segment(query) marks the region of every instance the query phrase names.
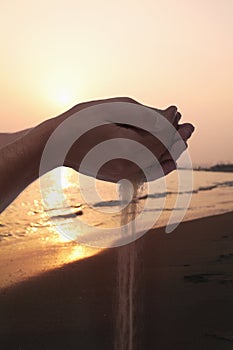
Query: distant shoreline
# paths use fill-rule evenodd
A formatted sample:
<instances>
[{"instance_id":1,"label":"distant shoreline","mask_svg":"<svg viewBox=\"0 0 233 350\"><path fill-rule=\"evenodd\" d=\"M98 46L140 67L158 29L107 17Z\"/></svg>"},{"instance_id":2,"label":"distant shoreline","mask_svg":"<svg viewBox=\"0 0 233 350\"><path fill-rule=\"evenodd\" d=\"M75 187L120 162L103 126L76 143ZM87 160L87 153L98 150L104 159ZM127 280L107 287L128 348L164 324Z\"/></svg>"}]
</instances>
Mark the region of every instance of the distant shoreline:
<instances>
[{"instance_id":1,"label":"distant shoreline","mask_svg":"<svg viewBox=\"0 0 233 350\"><path fill-rule=\"evenodd\" d=\"M197 171L201 171L218 172L233 172L233 164L216 164L216 165L209 167L201 167L203 166L194 167L194 170Z\"/></svg>"}]
</instances>

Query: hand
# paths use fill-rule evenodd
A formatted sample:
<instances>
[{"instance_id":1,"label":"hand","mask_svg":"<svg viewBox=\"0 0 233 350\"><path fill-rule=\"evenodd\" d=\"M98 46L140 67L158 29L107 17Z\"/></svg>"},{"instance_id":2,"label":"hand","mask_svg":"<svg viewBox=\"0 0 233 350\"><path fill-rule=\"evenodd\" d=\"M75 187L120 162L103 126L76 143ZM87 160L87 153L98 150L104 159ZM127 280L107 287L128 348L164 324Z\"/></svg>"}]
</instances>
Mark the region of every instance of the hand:
<instances>
[{"instance_id":1,"label":"hand","mask_svg":"<svg viewBox=\"0 0 233 350\"><path fill-rule=\"evenodd\" d=\"M11 135L2 135L2 141L0 149L0 212L4 210L26 187L40 176L57 167L63 165L71 167L76 170L96 178L112 182L116 182L123 178L131 179L142 170L134 162L140 161L152 170L148 182L175 170L175 162L187 146L186 142L191 135L194 129L191 124L178 124L181 116L176 107L172 106L165 110L160 110L145 106L130 98L113 98L104 100L95 101L79 104L56 118L50 119L31 129ZM103 152L98 154L97 160L109 152L110 157L106 163L97 170L96 165L96 159L88 164L83 162L95 147L108 140L115 141L115 147L105 148ZM148 149L161 166L155 166L154 161L148 159ZM45 154L48 155L44 167L41 167ZM138 146L144 145L144 152ZM117 157L113 155L119 150ZM162 168L163 172L157 171ZM132 142L125 143L127 140Z\"/></svg>"},{"instance_id":2,"label":"hand","mask_svg":"<svg viewBox=\"0 0 233 350\"><path fill-rule=\"evenodd\" d=\"M171 122L178 132L180 136L180 138L175 137L172 145L170 150L166 150L164 154L160 157L160 162L165 176L171 172L176 169L176 162L178 159L188 146L187 141L191 136L194 131L194 126L189 123L179 124L181 117L180 113L175 106L171 106L164 110L159 110L159 112ZM171 150L173 150L173 158L171 155Z\"/></svg>"},{"instance_id":3,"label":"hand","mask_svg":"<svg viewBox=\"0 0 233 350\"><path fill-rule=\"evenodd\" d=\"M99 101L95 101L76 106L62 116L62 123L77 113L77 118L69 124L63 126L63 141L70 138L71 129L74 135L80 133L80 129L87 131L74 142L65 159L64 165L71 167L76 170L88 175L104 180L112 182L116 182L123 178L132 178L136 173L140 173L140 169L133 161L135 158L135 148L129 146L125 151L121 141L115 146L120 149L131 161L121 158L114 157L115 150L112 150L113 155L112 159L102 166L97 174L95 174L96 164L80 167L83 159L94 147L109 139L122 140L122 138L135 141L141 145L144 145L146 149L150 150L159 162L163 171L162 175L158 166L153 168L153 172L150 176L150 180L154 180L169 173L176 168L176 161L187 146L187 141L195 128L189 123L178 125L181 115L173 105L165 110L161 110L144 106L132 99L128 98L114 98ZM157 137L150 134L146 129L148 118L148 110L157 112L154 118L154 125L158 116L157 124L161 124L164 119L170 123L171 129L167 128L166 144L164 145L160 140L160 133L157 129ZM117 112L122 103L124 108L131 105L127 115L120 123ZM96 120L109 123L97 127L87 126L89 122L88 117L89 115ZM141 127L137 127L133 124L135 120L142 119ZM139 115L136 116L132 115L134 111ZM85 110L84 118L81 118L84 110ZM160 130L163 135L165 130ZM131 109L133 104L135 108ZM98 157L103 156L100 153ZM161 128L164 129L163 123Z\"/></svg>"}]
</instances>

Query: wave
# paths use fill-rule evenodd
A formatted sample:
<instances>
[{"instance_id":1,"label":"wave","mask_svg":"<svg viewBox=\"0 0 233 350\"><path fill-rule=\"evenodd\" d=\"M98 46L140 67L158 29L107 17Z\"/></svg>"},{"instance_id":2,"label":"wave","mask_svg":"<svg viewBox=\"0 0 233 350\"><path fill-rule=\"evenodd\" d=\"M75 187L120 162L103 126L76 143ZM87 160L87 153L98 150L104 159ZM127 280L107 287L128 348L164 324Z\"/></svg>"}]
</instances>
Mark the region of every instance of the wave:
<instances>
[{"instance_id":1,"label":"wave","mask_svg":"<svg viewBox=\"0 0 233 350\"><path fill-rule=\"evenodd\" d=\"M81 210L78 211L74 213L62 214L58 215L50 216L51 219L63 219L76 218L78 216L83 215L83 211Z\"/></svg>"},{"instance_id":2,"label":"wave","mask_svg":"<svg viewBox=\"0 0 233 350\"><path fill-rule=\"evenodd\" d=\"M143 200L149 198L155 199L162 198L169 196L175 195L196 194L203 191L210 191L219 188L229 187L233 187L233 181L227 181L223 182L217 182L211 185L203 186L201 186L195 189L188 191L169 191L140 196L136 200L138 201ZM45 212L47 212L59 210L66 210L71 208L79 210L75 212L74 213L54 215L50 218L57 219L73 218L84 213L80 209L85 207L87 205L84 203L80 203L76 205L75 205L45 209ZM102 201L94 203L92 203L92 207L94 208L109 207L113 207L120 206L125 203L119 200L108 200L106 201Z\"/></svg>"},{"instance_id":3,"label":"wave","mask_svg":"<svg viewBox=\"0 0 233 350\"><path fill-rule=\"evenodd\" d=\"M221 188L224 187L233 187L233 181L224 181L226 182L221 182L215 183L212 185L206 186L202 186L197 189L197 192L201 191L205 191L215 189L221 187Z\"/></svg>"},{"instance_id":4,"label":"wave","mask_svg":"<svg viewBox=\"0 0 233 350\"><path fill-rule=\"evenodd\" d=\"M143 200L149 198L155 198L153 199L163 198L172 195L192 194L196 194L203 191L209 191L218 188L229 187L233 187L233 181L224 181L226 182L221 182L215 183L212 185L205 186L201 186L196 189L194 189L190 191L179 191L181 192L173 191L169 191L158 193L151 194L142 196L137 198L137 200ZM118 206L122 205L122 202L118 200L112 200L108 201L104 201L98 202L93 204L93 207L111 207Z\"/></svg>"}]
</instances>

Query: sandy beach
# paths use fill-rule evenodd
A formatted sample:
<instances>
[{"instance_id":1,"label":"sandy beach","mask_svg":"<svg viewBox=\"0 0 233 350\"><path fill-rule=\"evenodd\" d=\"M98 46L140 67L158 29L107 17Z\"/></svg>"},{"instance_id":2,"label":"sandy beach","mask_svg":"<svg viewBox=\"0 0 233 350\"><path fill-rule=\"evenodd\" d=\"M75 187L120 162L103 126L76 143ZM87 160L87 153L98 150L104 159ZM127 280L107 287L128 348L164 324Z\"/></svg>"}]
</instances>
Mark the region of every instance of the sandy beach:
<instances>
[{"instance_id":1,"label":"sandy beach","mask_svg":"<svg viewBox=\"0 0 233 350\"><path fill-rule=\"evenodd\" d=\"M233 212L182 223L172 234L166 235L163 228L152 230L136 242L141 245L141 267L138 271L139 291L137 302L140 306L141 312L138 321L138 337L139 349L194 349L228 350L233 348L233 233L232 228ZM0 294L0 347L5 350L78 349L114 349L114 341L116 306L116 251L123 248L114 248L85 259L65 264L61 266L1 289ZM22 257L21 262L17 261L19 270L24 258ZM41 259L38 255L31 262Z\"/></svg>"}]
</instances>

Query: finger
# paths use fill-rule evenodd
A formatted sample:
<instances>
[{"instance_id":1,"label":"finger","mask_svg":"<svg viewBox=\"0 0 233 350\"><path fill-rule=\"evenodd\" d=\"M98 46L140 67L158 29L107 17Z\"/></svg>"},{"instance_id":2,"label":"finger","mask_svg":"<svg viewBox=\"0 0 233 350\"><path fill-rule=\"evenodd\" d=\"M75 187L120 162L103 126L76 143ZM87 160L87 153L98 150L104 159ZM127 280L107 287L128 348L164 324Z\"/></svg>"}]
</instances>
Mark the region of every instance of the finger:
<instances>
[{"instance_id":1,"label":"finger","mask_svg":"<svg viewBox=\"0 0 233 350\"><path fill-rule=\"evenodd\" d=\"M178 131L183 140L186 141L190 138L195 129L193 125L189 123L184 123L186 124L182 124L178 126Z\"/></svg>"},{"instance_id":2,"label":"finger","mask_svg":"<svg viewBox=\"0 0 233 350\"><path fill-rule=\"evenodd\" d=\"M167 150L162 156L160 160L160 163L162 163L169 160L169 161L172 160L172 157L169 151Z\"/></svg>"},{"instance_id":3,"label":"finger","mask_svg":"<svg viewBox=\"0 0 233 350\"><path fill-rule=\"evenodd\" d=\"M161 165L162 165L162 169L164 173L164 175L166 175L175 170L176 168L176 163L171 159L169 160L164 161Z\"/></svg>"},{"instance_id":4,"label":"finger","mask_svg":"<svg viewBox=\"0 0 233 350\"><path fill-rule=\"evenodd\" d=\"M161 162L166 161L177 160L186 149L188 146L186 141L190 138L194 130L194 129L193 125L189 123L185 123L185 124L180 125L178 129L178 132L181 137L181 139L179 138L175 141L170 150L165 152L161 159Z\"/></svg>"},{"instance_id":5,"label":"finger","mask_svg":"<svg viewBox=\"0 0 233 350\"><path fill-rule=\"evenodd\" d=\"M168 109L163 110L161 114L163 114L167 119L170 123L174 125L174 124L176 120L177 111L177 107L175 106L171 106L167 108Z\"/></svg>"},{"instance_id":6,"label":"finger","mask_svg":"<svg viewBox=\"0 0 233 350\"><path fill-rule=\"evenodd\" d=\"M176 163L171 159L164 161L160 164L162 166L155 166L151 168L151 171L147 179L149 181L153 181L165 176L171 172L176 169Z\"/></svg>"},{"instance_id":7,"label":"finger","mask_svg":"<svg viewBox=\"0 0 233 350\"><path fill-rule=\"evenodd\" d=\"M171 150L166 152L161 159L161 163L165 162L166 161L174 161L176 162L184 151L187 149L187 145L184 142L178 141L172 146Z\"/></svg>"},{"instance_id":8,"label":"finger","mask_svg":"<svg viewBox=\"0 0 233 350\"><path fill-rule=\"evenodd\" d=\"M178 124L180 120L182 115L181 114L180 112L177 112L175 117L174 124L173 122L174 127L178 130L179 126Z\"/></svg>"},{"instance_id":9,"label":"finger","mask_svg":"<svg viewBox=\"0 0 233 350\"><path fill-rule=\"evenodd\" d=\"M167 150L163 155L160 160L161 164L164 162L169 161L177 161L178 159L181 155L186 149L187 147L187 143L182 140L179 140L174 143L169 151Z\"/></svg>"},{"instance_id":10,"label":"finger","mask_svg":"<svg viewBox=\"0 0 233 350\"><path fill-rule=\"evenodd\" d=\"M179 126L178 132L179 134L175 141L169 150L166 150L163 155L159 158L158 158L161 165L163 171L165 175L176 169L176 162L184 151L187 149L187 142L186 142L194 131L194 128L191 124L187 123ZM163 175L161 175L161 170L159 170L159 167L154 167L152 171L152 176L154 180L159 178ZM180 119L181 115L177 115L177 120Z\"/></svg>"}]
</instances>

